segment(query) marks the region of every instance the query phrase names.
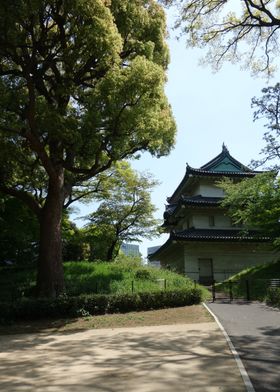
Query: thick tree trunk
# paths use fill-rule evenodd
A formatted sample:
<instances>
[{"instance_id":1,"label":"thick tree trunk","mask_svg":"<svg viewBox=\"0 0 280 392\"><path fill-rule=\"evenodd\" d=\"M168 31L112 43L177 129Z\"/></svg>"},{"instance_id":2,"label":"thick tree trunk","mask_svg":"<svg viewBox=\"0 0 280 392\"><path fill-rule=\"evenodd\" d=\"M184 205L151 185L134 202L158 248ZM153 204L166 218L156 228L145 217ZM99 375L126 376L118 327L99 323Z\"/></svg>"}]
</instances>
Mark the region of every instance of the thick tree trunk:
<instances>
[{"instance_id":1,"label":"thick tree trunk","mask_svg":"<svg viewBox=\"0 0 280 392\"><path fill-rule=\"evenodd\" d=\"M37 287L37 295L41 297L56 297L64 291L64 279L62 259L62 243L61 232L62 214L64 198L64 191L63 187L64 177L62 169L57 177L49 181L48 195L40 216L40 233L39 256L38 264Z\"/></svg>"},{"instance_id":2,"label":"thick tree trunk","mask_svg":"<svg viewBox=\"0 0 280 392\"><path fill-rule=\"evenodd\" d=\"M113 260L114 252L116 244L116 242L113 242L110 246L107 251L106 260L107 261L111 261Z\"/></svg>"}]
</instances>

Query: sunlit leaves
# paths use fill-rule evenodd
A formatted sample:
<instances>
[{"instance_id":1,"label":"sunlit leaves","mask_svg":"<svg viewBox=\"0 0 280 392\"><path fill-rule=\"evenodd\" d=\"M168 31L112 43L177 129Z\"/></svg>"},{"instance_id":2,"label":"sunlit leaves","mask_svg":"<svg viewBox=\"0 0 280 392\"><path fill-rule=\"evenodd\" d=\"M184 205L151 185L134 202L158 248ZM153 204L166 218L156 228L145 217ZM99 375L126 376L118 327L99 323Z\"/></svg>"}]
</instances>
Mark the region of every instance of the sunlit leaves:
<instances>
[{"instance_id":1,"label":"sunlit leaves","mask_svg":"<svg viewBox=\"0 0 280 392\"><path fill-rule=\"evenodd\" d=\"M270 235L275 238L280 236L280 185L279 178L275 178L275 173L268 173L257 175L252 179L247 179L235 184L228 180L224 180L220 185L225 190L225 198L222 205L228 209L233 221L244 224L244 227L248 229L260 229L266 234Z\"/></svg>"},{"instance_id":2,"label":"sunlit leaves","mask_svg":"<svg viewBox=\"0 0 280 392\"><path fill-rule=\"evenodd\" d=\"M179 12L177 26L182 29L182 33L186 35L187 45L191 46L209 48L205 61L211 63L215 69L219 69L224 61L240 62L241 66L251 69L253 73L264 73L269 76L275 71L277 63L277 59L280 53L279 42L280 14L279 16L279 2L274 0L263 1L255 0L187 0L181 1L171 0L165 2L171 4L178 4L179 8Z\"/></svg>"}]
</instances>

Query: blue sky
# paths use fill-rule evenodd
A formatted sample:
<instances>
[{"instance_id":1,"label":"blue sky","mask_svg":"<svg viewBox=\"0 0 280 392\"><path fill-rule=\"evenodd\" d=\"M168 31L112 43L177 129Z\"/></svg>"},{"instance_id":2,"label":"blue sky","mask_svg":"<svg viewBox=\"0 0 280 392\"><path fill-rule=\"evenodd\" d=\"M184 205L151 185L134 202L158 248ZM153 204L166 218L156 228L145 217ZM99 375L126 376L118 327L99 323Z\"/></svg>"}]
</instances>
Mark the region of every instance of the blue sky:
<instances>
[{"instance_id":1,"label":"blue sky","mask_svg":"<svg viewBox=\"0 0 280 392\"><path fill-rule=\"evenodd\" d=\"M266 84L266 80L262 78L253 78L248 71L241 71L238 64L225 64L218 73L213 73L210 66L204 67L198 65L199 61L203 55L203 50L185 48L184 36L179 42L175 37L175 33L171 31L169 41L171 60L168 72L168 82L166 86L166 93L170 102L177 125L177 133L176 144L170 155L159 159L153 158L145 152L139 160L132 162L133 167L139 171L150 171L161 183L152 194L152 200L158 209L155 217L162 219L167 197L171 195L185 174L186 163L194 167L199 167L220 153L224 142L233 156L244 164L248 164L253 159L257 159L263 145L262 136L264 131L263 124L253 121L253 111L251 107L251 97L261 95L261 90ZM147 247L164 243L168 236L164 235L151 241L144 240L140 246L141 253L145 257L147 253ZM92 208L80 206L80 216L87 214ZM278 79L276 74L274 79L269 81L269 85L274 85ZM79 226L83 223L76 221ZM170 25L172 20L169 15Z\"/></svg>"}]
</instances>

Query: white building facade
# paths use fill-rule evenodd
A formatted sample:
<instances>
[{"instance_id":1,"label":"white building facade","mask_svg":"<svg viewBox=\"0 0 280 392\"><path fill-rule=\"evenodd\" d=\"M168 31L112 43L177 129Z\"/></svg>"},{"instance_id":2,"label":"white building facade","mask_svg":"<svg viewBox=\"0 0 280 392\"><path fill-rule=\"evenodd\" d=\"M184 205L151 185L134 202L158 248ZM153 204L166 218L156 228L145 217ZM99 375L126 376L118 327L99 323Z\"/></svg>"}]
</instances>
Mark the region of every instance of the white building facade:
<instances>
[{"instance_id":1,"label":"white building facade","mask_svg":"<svg viewBox=\"0 0 280 392\"><path fill-rule=\"evenodd\" d=\"M243 232L241 227L236 227L232 222L225 209L221 208L221 202L224 196L222 189L217 186L217 182L225 177L238 181L247 178L251 178L260 173L249 169L231 156L227 148L223 145L222 152L216 157L199 169L195 169L187 165L185 176L171 197L167 199L168 203L164 216L164 229L171 234L169 239L155 252L150 256L150 260L160 260L162 266L176 270L203 284L209 284L214 281L221 281L238 272L244 268L273 261L277 256L273 249L270 238L263 235L254 230Z\"/></svg>"}]
</instances>

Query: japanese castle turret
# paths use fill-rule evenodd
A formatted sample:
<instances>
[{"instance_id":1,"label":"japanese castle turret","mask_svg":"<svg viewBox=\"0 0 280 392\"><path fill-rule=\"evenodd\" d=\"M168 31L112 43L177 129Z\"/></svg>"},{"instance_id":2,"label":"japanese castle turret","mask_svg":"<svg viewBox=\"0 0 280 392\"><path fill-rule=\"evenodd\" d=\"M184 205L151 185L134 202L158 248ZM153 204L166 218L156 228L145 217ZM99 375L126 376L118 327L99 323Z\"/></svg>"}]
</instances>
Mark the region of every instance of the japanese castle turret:
<instances>
[{"instance_id":1,"label":"japanese castle turret","mask_svg":"<svg viewBox=\"0 0 280 392\"><path fill-rule=\"evenodd\" d=\"M217 186L217 182L225 177L238 181L258 175L261 171L253 171L232 157L224 144L222 152L209 162L199 168L193 168L187 165L185 175L171 197L167 198L168 203L165 210L163 227L166 233L170 233L169 239L154 253L149 256L149 260L159 260L162 266L174 269L203 284L210 284L213 280L218 281L223 280L245 268L272 261L276 256L273 250L270 238L259 234L254 230L242 232L242 227L234 226L226 210L220 205L224 195L223 190Z\"/></svg>"}]
</instances>

